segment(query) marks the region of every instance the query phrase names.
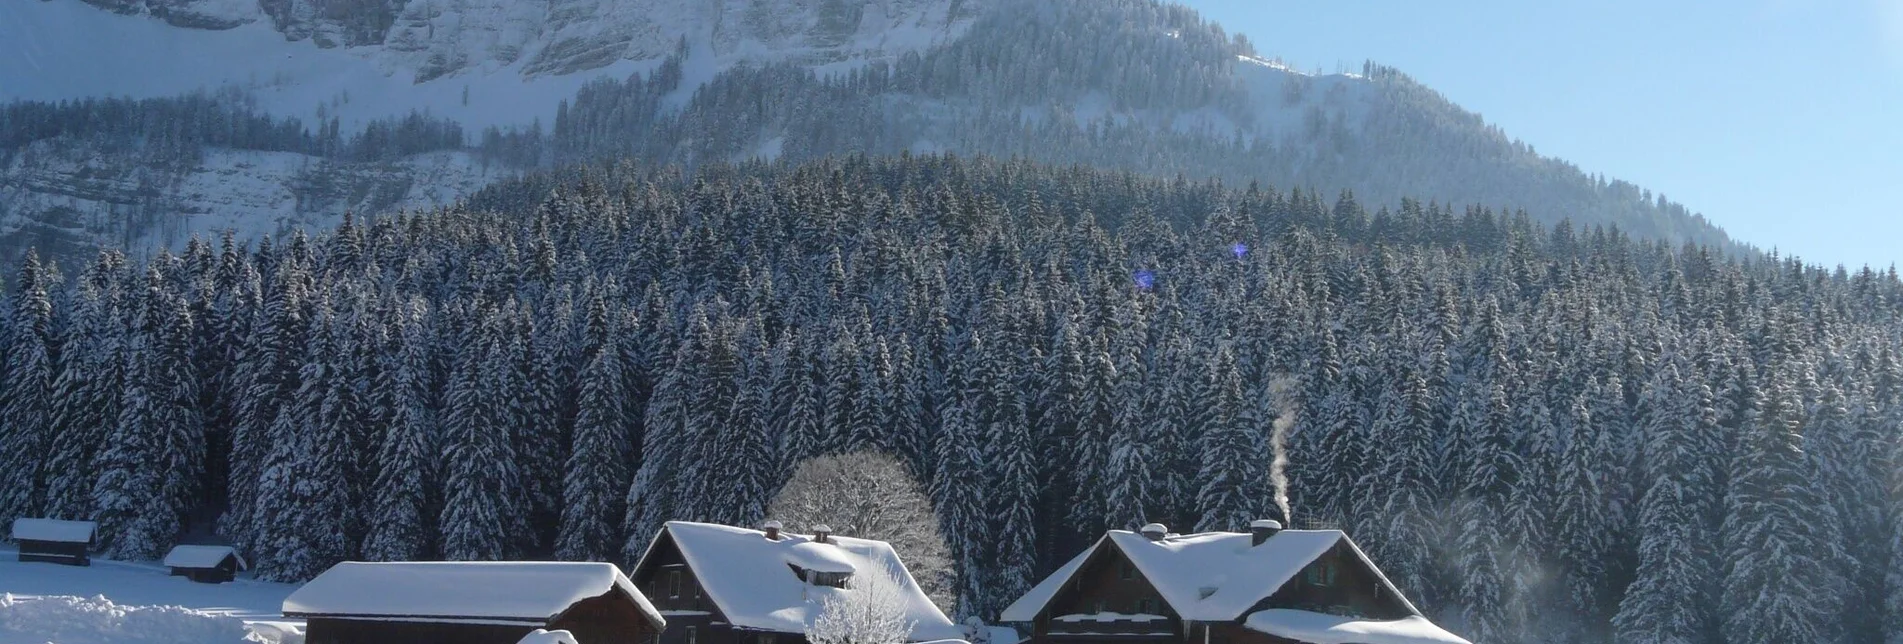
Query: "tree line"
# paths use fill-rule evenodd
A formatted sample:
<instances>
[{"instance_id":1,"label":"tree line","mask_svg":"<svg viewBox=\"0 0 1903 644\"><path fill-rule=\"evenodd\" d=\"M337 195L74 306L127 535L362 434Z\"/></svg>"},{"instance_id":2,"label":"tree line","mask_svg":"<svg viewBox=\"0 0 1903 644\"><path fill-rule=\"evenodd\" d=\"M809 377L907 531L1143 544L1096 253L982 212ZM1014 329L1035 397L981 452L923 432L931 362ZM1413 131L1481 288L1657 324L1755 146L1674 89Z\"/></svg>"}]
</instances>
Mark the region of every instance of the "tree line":
<instances>
[{"instance_id":1,"label":"tree line","mask_svg":"<svg viewBox=\"0 0 1903 644\"><path fill-rule=\"evenodd\" d=\"M1894 272L1826 270L1791 259L1637 240L1614 228L1540 227L1527 215L1408 201L1371 210L1355 198L991 160L928 156L676 169L625 165L541 174L493 186L457 208L348 222L332 232L242 243L230 237L139 260L107 250L71 277L29 255L6 285L0 431L0 515L97 519L106 556L152 560L186 534L233 541L267 580L306 580L337 560L556 558L631 563L666 519L753 525L800 462L868 450L892 454L923 483L950 553L955 615L989 617L1106 530L1162 521L1177 530L1236 530L1263 516L1346 529L1430 616L1480 642L1877 641L1903 633L1895 467L1903 373L1897 359L1903 289ZM1286 419L1290 517L1278 509L1272 475L1276 419Z\"/></svg>"}]
</instances>

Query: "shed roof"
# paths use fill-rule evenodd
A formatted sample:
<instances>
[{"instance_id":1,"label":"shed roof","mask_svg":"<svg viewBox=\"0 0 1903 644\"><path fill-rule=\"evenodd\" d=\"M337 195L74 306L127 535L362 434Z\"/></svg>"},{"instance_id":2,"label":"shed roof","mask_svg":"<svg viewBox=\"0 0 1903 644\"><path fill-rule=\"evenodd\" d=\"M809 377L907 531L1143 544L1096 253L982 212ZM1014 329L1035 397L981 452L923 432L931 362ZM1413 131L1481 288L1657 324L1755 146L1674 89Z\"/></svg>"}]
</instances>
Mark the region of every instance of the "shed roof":
<instances>
[{"instance_id":1,"label":"shed roof","mask_svg":"<svg viewBox=\"0 0 1903 644\"><path fill-rule=\"evenodd\" d=\"M404 618L420 621L504 621L545 624L582 600L601 596L617 589L627 596L657 630L665 627L665 619L614 564L550 562L434 562L378 563L348 562L338 564L300 588L283 602L285 616L375 617Z\"/></svg>"},{"instance_id":2,"label":"shed roof","mask_svg":"<svg viewBox=\"0 0 1903 644\"><path fill-rule=\"evenodd\" d=\"M1101 540L1034 587L1001 614L1003 622L1028 622L1034 620L1091 555L1109 546L1121 551L1183 619L1194 621L1233 621L1274 593L1316 559L1340 543L1346 543L1384 585L1412 612L1418 613L1343 532L1336 530L1284 530L1256 546L1250 534L1219 532L1172 536L1156 541L1129 531L1109 531Z\"/></svg>"},{"instance_id":3,"label":"shed roof","mask_svg":"<svg viewBox=\"0 0 1903 644\"><path fill-rule=\"evenodd\" d=\"M17 541L29 540L68 543L91 543L96 529L96 523L89 521L78 521L32 518L16 518L12 525L12 538Z\"/></svg>"},{"instance_id":4,"label":"shed roof","mask_svg":"<svg viewBox=\"0 0 1903 644\"><path fill-rule=\"evenodd\" d=\"M239 570L248 569L248 563L229 546L206 545L180 545L172 549L163 560L162 565L169 567L201 569L218 567L227 557L236 559Z\"/></svg>"},{"instance_id":5,"label":"shed roof","mask_svg":"<svg viewBox=\"0 0 1903 644\"><path fill-rule=\"evenodd\" d=\"M888 542L830 535L826 544L814 542L811 537L782 532L779 541L766 539L764 532L728 526L686 522L668 522L644 556L641 569L663 538L671 537L706 592L730 623L739 628L788 633L802 633L818 614L824 599L852 591L807 584L793 574L788 565L828 572L877 570L880 564L893 570L907 599L908 619L914 622L913 641L963 639L963 631L943 614L919 587Z\"/></svg>"}]
</instances>

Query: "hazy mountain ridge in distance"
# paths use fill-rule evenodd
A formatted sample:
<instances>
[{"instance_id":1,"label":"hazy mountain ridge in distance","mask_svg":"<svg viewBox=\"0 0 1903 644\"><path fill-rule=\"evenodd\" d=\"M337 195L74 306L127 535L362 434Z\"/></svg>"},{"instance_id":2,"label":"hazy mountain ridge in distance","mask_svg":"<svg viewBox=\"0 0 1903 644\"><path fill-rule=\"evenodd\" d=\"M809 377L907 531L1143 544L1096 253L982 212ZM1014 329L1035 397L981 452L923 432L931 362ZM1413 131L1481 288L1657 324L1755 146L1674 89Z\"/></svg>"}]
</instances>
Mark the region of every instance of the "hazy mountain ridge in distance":
<instances>
[{"instance_id":1,"label":"hazy mountain ridge in distance","mask_svg":"<svg viewBox=\"0 0 1903 644\"><path fill-rule=\"evenodd\" d=\"M84 106L0 113L0 128L23 132L0 141L0 247L9 256L32 244L66 255L96 246L175 247L191 236L234 227L245 235L334 224L347 210L363 214L444 204L495 179L533 168L626 157L687 165L761 157L794 160L855 153L946 152L1028 157L1038 161L1318 189L1329 204L1345 188L1373 210L1408 197L1529 212L1536 220L1612 224L1639 236L1725 246L1730 240L1708 221L1631 184L1587 176L1565 162L1546 158L1396 71L1371 65L1356 74L1309 76L1280 65L1187 8L1142 0L730 0L710 4L680 0L434 0L346 2L301 0L51 0L0 7L0 34L23 54L0 66L0 98L51 101L107 95L162 97L221 87L230 111L195 130L218 135L172 135L166 155L151 155L153 118L89 129ZM274 130L303 129L305 138L229 136L220 119L278 121ZM181 60L165 68L141 68L153 50ZM138 103L117 108L140 114L161 109ZM430 115L396 122L414 110Z\"/></svg>"}]
</instances>

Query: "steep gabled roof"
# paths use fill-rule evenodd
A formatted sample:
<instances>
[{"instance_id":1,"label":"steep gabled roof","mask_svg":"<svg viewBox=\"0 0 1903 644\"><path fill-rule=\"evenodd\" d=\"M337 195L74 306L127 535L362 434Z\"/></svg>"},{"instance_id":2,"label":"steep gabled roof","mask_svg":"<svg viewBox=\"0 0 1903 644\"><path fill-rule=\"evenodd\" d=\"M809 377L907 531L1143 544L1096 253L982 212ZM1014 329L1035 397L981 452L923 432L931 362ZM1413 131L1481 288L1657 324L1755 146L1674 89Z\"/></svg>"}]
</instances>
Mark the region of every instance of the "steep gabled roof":
<instances>
[{"instance_id":1,"label":"steep gabled roof","mask_svg":"<svg viewBox=\"0 0 1903 644\"><path fill-rule=\"evenodd\" d=\"M665 627L665 619L614 564L553 562L427 562L381 563L345 562L336 565L291 594L282 604L285 616L401 618L423 621L491 621L545 624L579 602L618 590L628 596L657 631Z\"/></svg>"},{"instance_id":2,"label":"steep gabled roof","mask_svg":"<svg viewBox=\"0 0 1903 644\"><path fill-rule=\"evenodd\" d=\"M963 630L951 622L926 596L887 542L830 535L827 543L816 543L810 536L782 533L780 541L768 540L762 531L720 525L673 521L666 524L635 569L646 570L657 545L670 538L708 596L734 627L785 633L802 633L818 614L825 599L852 591L807 584L794 574L789 564L821 572L872 571L882 564L894 572L908 600L908 618L915 623L912 641L922 641L963 638Z\"/></svg>"},{"instance_id":3,"label":"steep gabled roof","mask_svg":"<svg viewBox=\"0 0 1903 644\"><path fill-rule=\"evenodd\" d=\"M1345 534L1337 530L1284 530L1255 547L1250 534L1218 532L1173 536L1157 541L1129 531L1111 531L1090 548L1048 577L1002 613L1003 622L1033 622L1090 556L1108 546L1122 552L1179 616L1189 621L1233 621L1281 588L1315 560L1343 542L1411 613L1419 613Z\"/></svg>"}]
</instances>

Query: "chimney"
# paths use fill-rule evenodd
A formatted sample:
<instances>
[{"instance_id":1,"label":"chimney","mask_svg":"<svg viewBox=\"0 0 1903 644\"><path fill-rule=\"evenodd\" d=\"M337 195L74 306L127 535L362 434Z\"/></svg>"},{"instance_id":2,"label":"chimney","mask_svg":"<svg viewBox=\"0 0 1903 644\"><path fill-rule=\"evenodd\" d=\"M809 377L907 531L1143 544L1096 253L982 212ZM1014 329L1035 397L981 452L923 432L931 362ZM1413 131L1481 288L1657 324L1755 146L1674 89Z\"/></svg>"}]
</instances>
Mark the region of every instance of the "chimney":
<instances>
[{"instance_id":1,"label":"chimney","mask_svg":"<svg viewBox=\"0 0 1903 644\"><path fill-rule=\"evenodd\" d=\"M780 540L780 533L783 528L783 524L779 521L775 520L768 520L761 525L762 529L765 534L765 538L772 541L776 541Z\"/></svg>"},{"instance_id":2,"label":"chimney","mask_svg":"<svg viewBox=\"0 0 1903 644\"><path fill-rule=\"evenodd\" d=\"M1252 546L1259 546L1282 530L1283 526L1280 522L1270 519L1263 519L1251 522L1250 527L1252 538Z\"/></svg>"},{"instance_id":3,"label":"chimney","mask_svg":"<svg viewBox=\"0 0 1903 644\"><path fill-rule=\"evenodd\" d=\"M1167 536L1168 530L1165 525L1158 523L1151 523L1143 526L1140 530L1141 534L1153 542L1162 540Z\"/></svg>"},{"instance_id":4,"label":"chimney","mask_svg":"<svg viewBox=\"0 0 1903 644\"><path fill-rule=\"evenodd\" d=\"M813 533L814 541L818 543L830 543L830 536L833 531L831 527L825 524L820 524L812 527Z\"/></svg>"}]
</instances>

